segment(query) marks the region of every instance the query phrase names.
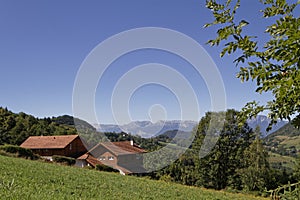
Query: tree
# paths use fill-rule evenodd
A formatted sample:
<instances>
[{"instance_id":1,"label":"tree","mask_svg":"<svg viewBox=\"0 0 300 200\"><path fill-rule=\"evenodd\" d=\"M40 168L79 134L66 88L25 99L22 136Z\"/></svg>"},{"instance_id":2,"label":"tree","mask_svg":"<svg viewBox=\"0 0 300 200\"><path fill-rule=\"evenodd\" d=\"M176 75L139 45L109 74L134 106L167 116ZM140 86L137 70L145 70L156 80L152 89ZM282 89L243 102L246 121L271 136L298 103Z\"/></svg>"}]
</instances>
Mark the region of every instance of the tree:
<instances>
[{"instance_id":1,"label":"tree","mask_svg":"<svg viewBox=\"0 0 300 200\"><path fill-rule=\"evenodd\" d=\"M242 184L244 189L248 191L263 191L266 186L268 181L267 181L270 176L270 169L269 164L267 158L268 158L268 154L263 145L262 142L260 135L260 130L258 126L255 131L256 135L256 139L253 142L244 152L244 160L243 160L245 167L239 170L238 171L238 172L241 177Z\"/></svg>"},{"instance_id":2,"label":"tree","mask_svg":"<svg viewBox=\"0 0 300 200\"><path fill-rule=\"evenodd\" d=\"M172 181L187 185L192 185L217 189L223 189L230 186L237 189L241 189L241 180L237 170L245 167L245 165L242 161L244 160L244 152L254 140L254 135L252 130L246 123L242 126L238 126L238 112L234 110L229 110L225 112L207 112L204 117L200 121L198 126L194 128L193 133L195 137L190 148L173 163L170 165L159 171L154 173L154 178ZM200 156L202 150L209 132L217 126L218 121L223 121L223 126L217 131L218 139L214 145L207 149L208 151L204 157Z\"/></svg>"},{"instance_id":3,"label":"tree","mask_svg":"<svg viewBox=\"0 0 300 200\"><path fill-rule=\"evenodd\" d=\"M216 144L213 148L208 155L200 159L200 164L199 171L201 179L202 180L198 180L198 185L203 185L201 186L217 189L223 189L229 186L239 189L240 185L240 181L238 175L236 171L244 166L242 162L241 162L244 158L243 153L250 145L254 139L254 136L252 130L246 123L242 126L238 126L239 122L237 118L238 112L233 110L228 110L225 114L225 120L224 125L219 134L219 138ZM203 145L204 136L205 136L208 129L209 122L211 118L213 113L208 112L201 120L198 127L195 139L192 145L192 149L196 151L200 149L199 145Z\"/></svg>"},{"instance_id":4,"label":"tree","mask_svg":"<svg viewBox=\"0 0 300 200\"><path fill-rule=\"evenodd\" d=\"M243 31L250 22L243 19L239 19L236 14L240 5L240 0L233 1L227 0L223 3L219 3L215 0L206 0L206 7L212 11L215 20L211 23L206 24L205 27L220 25L216 38L208 41L208 45L217 46L221 45L223 49L220 55L222 57L226 54L241 53L234 61L236 66L240 66L240 70L237 76L242 82L251 79L256 82L257 86L256 92L260 93L272 92L274 99L263 105L256 101L248 102L242 110L241 119L244 121L249 118L254 117L259 113L263 111L267 111L271 121L267 130L269 130L276 123L278 119L286 119L291 120L293 116L297 116L293 120L293 124L300 127L300 74L299 70L300 64L300 18L294 16L295 8L300 3L287 3L286 0L259 0L264 6L262 12L264 19L272 17L276 23L267 26L265 31L269 37L268 41L262 43L257 36L243 34ZM221 42L226 40L226 44Z\"/></svg>"},{"instance_id":5,"label":"tree","mask_svg":"<svg viewBox=\"0 0 300 200\"><path fill-rule=\"evenodd\" d=\"M300 181L300 158L297 158L295 164L293 171L293 175L296 180L299 181Z\"/></svg>"}]
</instances>

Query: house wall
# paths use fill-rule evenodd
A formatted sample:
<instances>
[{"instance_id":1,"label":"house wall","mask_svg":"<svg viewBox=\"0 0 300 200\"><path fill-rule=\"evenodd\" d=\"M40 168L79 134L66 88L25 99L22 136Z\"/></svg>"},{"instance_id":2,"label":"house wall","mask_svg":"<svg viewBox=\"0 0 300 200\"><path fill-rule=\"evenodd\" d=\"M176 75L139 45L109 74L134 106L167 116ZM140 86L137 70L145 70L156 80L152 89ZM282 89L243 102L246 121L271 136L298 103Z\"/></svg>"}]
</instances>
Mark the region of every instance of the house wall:
<instances>
[{"instance_id":1,"label":"house wall","mask_svg":"<svg viewBox=\"0 0 300 200\"><path fill-rule=\"evenodd\" d=\"M67 145L65 149L64 148L65 154L66 156L76 158L82 155L87 152L87 150L81 140L80 137L77 137L76 139L72 141L69 145Z\"/></svg>"},{"instance_id":2,"label":"house wall","mask_svg":"<svg viewBox=\"0 0 300 200\"><path fill-rule=\"evenodd\" d=\"M88 166L88 162L87 164L86 160L80 160L76 159L76 161L75 166L80 167L84 167Z\"/></svg>"},{"instance_id":3,"label":"house wall","mask_svg":"<svg viewBox=\"0 0 300 200\"><path fill-rule=\"evenodd\" d=\"M117 166L118 159L117 156L116 156L109 152L106 152L97 157L97 159L101 161L104 164L108 166L115 167ZM108 158L113 158L113 160L111 159ZM105 160L102 159L105 158Z\"/></svg>"},{"instance_id":4,"label":"house wall","mask_svg":"<svg viewBox=\"0 0 300 200\"><path fill-rule=\"evenodd\" d=\"M41 156L50 156L57 155L66 156L66 153L64 149L32 149L33 152Z\"/></svg>"}]
</instances>

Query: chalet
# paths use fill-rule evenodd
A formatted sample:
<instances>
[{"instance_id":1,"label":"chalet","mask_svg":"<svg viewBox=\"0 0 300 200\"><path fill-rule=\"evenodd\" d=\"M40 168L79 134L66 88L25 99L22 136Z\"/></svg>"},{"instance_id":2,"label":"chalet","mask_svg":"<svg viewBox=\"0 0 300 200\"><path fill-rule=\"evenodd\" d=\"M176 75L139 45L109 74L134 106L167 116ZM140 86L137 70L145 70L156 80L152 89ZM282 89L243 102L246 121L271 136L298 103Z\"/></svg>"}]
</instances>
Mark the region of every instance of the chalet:
<instances>
[{"instance_id":1,"label":"chalet","mask_svg":"<svg viewBox=\"0 0 300 200\"><path fill-rule=\"evenodd\" d=\"M79 135L61 135L57 136L31 136L24 141L21 145L21 147L25 148L30 149L35 153L43 157L47 158L51 160L53 155L57 155L71 157L76 158L81 155L87 152L87 149L86 149L84 144L80 138Z\"/></svg>"},{"instance_id":2,"label":"chalet","mask_svg":"<svg viewBox=\"0 0 300 200\"><path fill-rule=\"evenodd\" d=\"M103 164L111 167L120 171L120 173L124 175L127 174L144 172L142 156L146 151L135 144L131 141L124 141L122 142L102 142L97 145L84 155L78 158L77 157L76 165L82 167L89 165L93 166L93 162L96 160Z\"/></svg>"}]
</instances>

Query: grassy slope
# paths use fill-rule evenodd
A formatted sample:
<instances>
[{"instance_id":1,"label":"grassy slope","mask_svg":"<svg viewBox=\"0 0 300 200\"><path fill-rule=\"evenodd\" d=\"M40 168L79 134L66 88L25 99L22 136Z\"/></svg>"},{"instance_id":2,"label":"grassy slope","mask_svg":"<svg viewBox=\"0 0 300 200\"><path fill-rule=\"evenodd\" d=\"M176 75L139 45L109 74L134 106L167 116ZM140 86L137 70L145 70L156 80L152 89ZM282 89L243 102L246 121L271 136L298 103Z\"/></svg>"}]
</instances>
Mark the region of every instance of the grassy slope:
<instances>
[{"instance_id":1,"label":"grassy slope","mask_svg":"<svg viewBox=\"0 0 300 200\"><path fill-rule=\"evenodd\" d=\"M295 166L295 158L288 156L284 156L276 153L270 152L269 153L269 161L272 166L272 163L281 163L283 167L287 168L288 169L293 169Z\"/></svg>"},{"instance_id":2,"label":"grassy slope","mask_svg":"<svg viewBox=\"0 0 300 200\"><path fill-rule=\"evenodd\" d=\"M218 199L222 200L247 199L264 199L240 194L234 194L184 186L176 184L127 176L123 176L113 173L109 173L77 168L39 162L40 161L31 161L18 158L13 158L0 156L0 199L102 199L163 199L194 199L201 200Z\"/></svg>"},{"instance_id":3,"label":"grassy slope","mask_svg":"<svg viewBox=\"0 0 300 200\"><path fill-rule=\"evenodd\" d=\"M295 128L291 123L289 123L282 127L278 130L264 138L264 141L266 146L270 151L269 153L270 157L270 163L273 164L282 165L282 166L290 171L293 169L295 161L295 157L289 156L279 155L285 153L290 153L289 149L293 146L299 151L300 149L300 130ZM297 153L299 156L299 152ZM272 149L273 152L271 152Z\"/></svg>"},{"instance_id":4,"label":"grassy slope","mask_svg":"<svg viewBox=\"0 0 300 200\"><path fill-rule=\"evenodd\" d=\"M265 138L264 139L267 145L271 147L276 143L279 145L277 146L283 146L284 148L288 148L292 146L294 146L298 149L300 149L300 130L295 128L290 122L289 124L287 124L278 130L273 133L272 133Z\"/></svg>"}]
</instances>

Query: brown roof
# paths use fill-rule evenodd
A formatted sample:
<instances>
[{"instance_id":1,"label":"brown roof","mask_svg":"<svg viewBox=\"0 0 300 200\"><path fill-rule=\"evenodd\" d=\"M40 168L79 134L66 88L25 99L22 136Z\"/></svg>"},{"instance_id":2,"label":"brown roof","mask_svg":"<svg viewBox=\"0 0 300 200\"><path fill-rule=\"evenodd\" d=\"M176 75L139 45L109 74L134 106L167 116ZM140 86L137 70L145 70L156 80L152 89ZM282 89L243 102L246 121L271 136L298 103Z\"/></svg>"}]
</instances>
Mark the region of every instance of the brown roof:
<instances>
[{"instance_id":1,"label":"brown roof","mask_svg":"<svg viewBox=\"0 0 300 200\"><path fill-rule=\"evenodd\" d=\"M76 159L81 160L86 160L86 162L87 162L94 167L96 167L96 165L104 165L103 163L91 155L87 153L83 155Z\"/></svg>"},{"instance_id":2,"label":"brown roof","mask_svg":"<svg viewBox=\"0 0 300 200\"><path fill-rule=\"evenodd\" d=\"M147 152L143 149L134 144L135 145L131 145L131 141L124 141L120 142L102 142L95 146L91 151L95 149L100 146L102 146L109 150L110 151L114 154L117 155L134 154L140 153L144 153Z\"/></svg>"},{"instance_id":3,"label":"brown roof","mask_svg":"<svg viewBox=\"0 0 300 200\"><path fill-rule=\"evenodd\" d=\"M61 135L59 136L31 136L21 144L21 147L25 148L34 149L63 149L75 139L80 136L76 135Z\"/></svg>"}]
</instances>

